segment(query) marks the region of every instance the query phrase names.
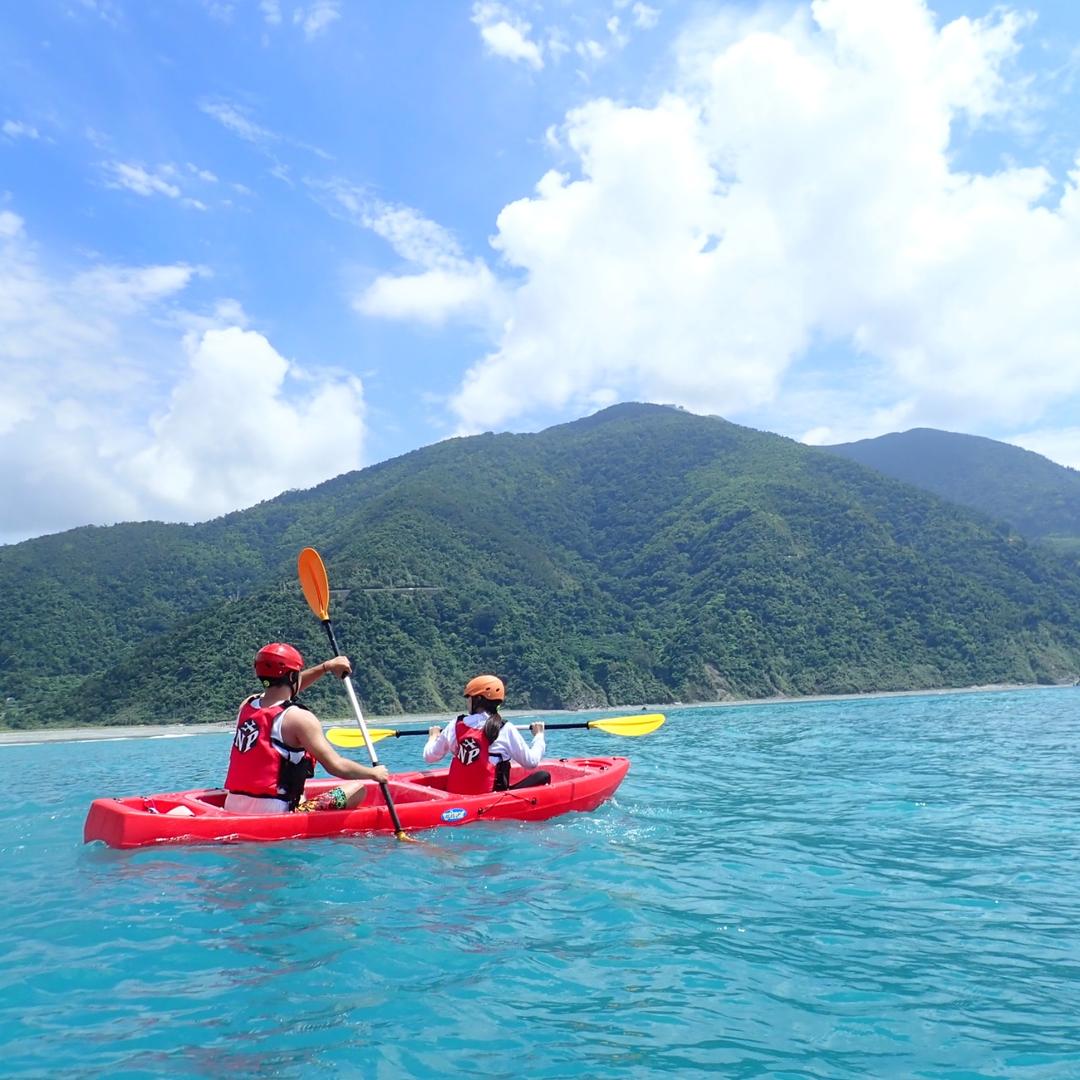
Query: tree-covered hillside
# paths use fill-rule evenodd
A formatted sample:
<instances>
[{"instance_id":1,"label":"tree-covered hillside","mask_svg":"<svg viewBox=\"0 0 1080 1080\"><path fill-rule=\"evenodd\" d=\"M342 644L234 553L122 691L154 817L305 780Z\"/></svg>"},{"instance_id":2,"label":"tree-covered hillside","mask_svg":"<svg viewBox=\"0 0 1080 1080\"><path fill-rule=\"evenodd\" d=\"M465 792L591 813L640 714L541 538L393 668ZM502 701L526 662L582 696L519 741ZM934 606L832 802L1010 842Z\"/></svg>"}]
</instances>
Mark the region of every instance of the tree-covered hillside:
<instances>
[{"instance_id":1,"label":"tree-covered hillside","mask_svg":"<svg viewBox=\"0 0 1080 1080\"><path fill-rule=\"evenodd\" d=\"M1006 522L1029 539L1041 541L1062 552L1080 556L1080 472L1057 464L1040 455L1015 446L985 438L930 429L915 429L865 440L822 448L934 493L954 503L976 509L997 520Z\"/></svg>"},{"instance_id":2,"label":"tree-covered hillside","mask_svg":"<svg viewBox=\"0 0 1080 1080\"><path fill-rule=\"evenodd\" d=\"M768 695L1064 680L1080 673L1080 574L1009 530L852 462L772 435L661 406L625 405L533 435L486 435L448 441L199 526L136 525L80 530L0 549L0 585L17 603L1 611L3 722L13 726L226 719L250 684L250 656L267 639L293 640L314 661L326 655L325 641L295 582L295 558L305 544L319 547L328 566L338 638L356 662L358 687L372 712L454 710L466 677L490 669L508 679L511 707L549 708ZM341 715L343 698L323 679L311 700L329 715Z\"/></svg>"}]
</instances>

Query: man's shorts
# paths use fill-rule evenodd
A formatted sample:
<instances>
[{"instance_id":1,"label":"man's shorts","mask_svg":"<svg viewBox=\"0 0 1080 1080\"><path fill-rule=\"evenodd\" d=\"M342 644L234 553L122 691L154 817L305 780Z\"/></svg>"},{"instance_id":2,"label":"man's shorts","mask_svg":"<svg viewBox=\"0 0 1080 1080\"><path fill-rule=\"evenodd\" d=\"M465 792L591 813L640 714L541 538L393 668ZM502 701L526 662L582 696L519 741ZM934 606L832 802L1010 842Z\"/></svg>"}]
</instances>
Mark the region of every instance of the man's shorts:
<instances>
[{"instance_id":1,"label":"man's shorts","mask_svg":"<svg viewBox=\"0 0 1080 1080\"><path fill-rule=\"evenodd\" d=\"M304 813L326 810L341 810L346 808L347 802L347 796L342 787L338 786L311 799L302 800L297 806L295 812Z\"/></svg>"}]
</instances>

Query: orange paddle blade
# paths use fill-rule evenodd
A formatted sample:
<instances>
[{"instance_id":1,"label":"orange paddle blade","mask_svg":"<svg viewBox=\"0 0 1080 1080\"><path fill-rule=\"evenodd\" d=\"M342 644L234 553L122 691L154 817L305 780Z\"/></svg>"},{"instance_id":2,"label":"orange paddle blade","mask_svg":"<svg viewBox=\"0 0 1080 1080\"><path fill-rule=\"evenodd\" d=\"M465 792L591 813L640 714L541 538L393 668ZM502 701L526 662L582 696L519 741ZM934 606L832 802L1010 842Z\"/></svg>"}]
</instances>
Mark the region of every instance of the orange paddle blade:
<instances>
[{"instance_id":1,"label":"orange paddle blade","mask_svg":"<svg viewBox=\"0 0 1080 1080\"><path fill-rule=\"evenodd\" d=\"M306 547L299 553L297 565L298 577L306 600L314 614L325 623L329 618L329 587L327 573L320 555L314 548Z\"/></svg>"}]
</instances>

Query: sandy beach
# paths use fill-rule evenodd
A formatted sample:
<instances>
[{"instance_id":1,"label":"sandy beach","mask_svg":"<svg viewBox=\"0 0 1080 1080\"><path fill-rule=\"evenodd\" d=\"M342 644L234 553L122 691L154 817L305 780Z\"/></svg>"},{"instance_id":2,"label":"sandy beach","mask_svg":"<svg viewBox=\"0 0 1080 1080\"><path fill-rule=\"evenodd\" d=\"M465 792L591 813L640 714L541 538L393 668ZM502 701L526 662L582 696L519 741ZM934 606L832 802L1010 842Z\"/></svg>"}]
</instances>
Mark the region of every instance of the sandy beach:
<instances>
[{"instance_id":1,"label":"sandy beach","mask_svg":"<svg viewBox=\"0 0 1080 1080\"><path fill-rule=\"evenodd\" d=\"M235 722L220 722L62 728L49 728L18 730L0 730L0 745L52 742L114 740L136 738L173 738L197 735L233 732ZM438 722L443 723L447 718L442 715L407 716L397 715L392 717L364 717L368 727L400 727ZM355 722L350 716L323 722L324 729L334 726L354 726ZM506 717L512 716L512 712L505 712Z\"/></svg>"},{"instance_id":2,"label":"sandy beach","mask_svg":"<svg viewBox=\"0 0 1080 1080\"><path fill-rule=\"evenodd\" d=\"M909 696L934 696L952 694L1025 690L1074 688L1074 683L1056 685L1034 684L998 684L951 688L909 690L830 695L788 696L703 702L604 707L576 710L504 710L503 715L510 719L579 717L583 720L602 715L622 716L642 712L690 711L704 708L719 709L774 704L797 704L854 699ZM0 745L140 738L173 738L206 734L232 732L234 725L232 721L197 724L171 724L6 730L0 729ZM368 727L416 727L447 723L447 714L420 714L364 717ZM324 720L324 729L334 726L351 726L355 723L350 716Z\"/></svg>"},{"instance_id":3,"label":"sandy beach","mask_svg":"<svg viewBox=\"0 0 1080 1080\"><path fill-rule=\"evenodd\" d=\"M233 721L223 722L189 723L65 728L46 728L18 730L0 729L0 745L51 742L113 740L136 738L173 738L197 735L233 732L235 725ZM396 728L429 726L436 723L441 725L447 722L449 716L441 714L397 714L390 716L365 716L365 722L369 728ZM504 710L502 714L509 719L569 715L586 717L595 714L619 712L620 716L637 710L601 709L563 712L553 711L547 712ZM355 726L355 721L350 715L323 720L323 728Z\"/></svg>"}]
</instances>

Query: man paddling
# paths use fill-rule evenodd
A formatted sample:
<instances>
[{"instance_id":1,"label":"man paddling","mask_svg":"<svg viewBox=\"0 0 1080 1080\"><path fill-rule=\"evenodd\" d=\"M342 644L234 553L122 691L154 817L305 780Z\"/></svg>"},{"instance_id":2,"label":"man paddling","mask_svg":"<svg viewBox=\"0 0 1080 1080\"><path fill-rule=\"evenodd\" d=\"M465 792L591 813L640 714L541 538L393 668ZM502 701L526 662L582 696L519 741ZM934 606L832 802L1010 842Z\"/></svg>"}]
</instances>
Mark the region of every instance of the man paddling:
<instances>
[{"instance_id":1,"label":"man paddling","mask_svg":"<svg viewBox=\"0 0 1080 1080\"><path fill-rule=\"evenodd\" d=\"M342 655L305 670L301 654L292 645L272 642L259 650L254 659L255 672L265 690L248 698L240 705L225 785L228 792L223 809L248 815L347 809L362 803L367 787L359 782L340 785L312 799L304 799L305 781L313 775L316 761L333 776L354 781L374 780L383 784L390 778L386 766L369 767L342 756L326 739L317 716L297 701L299 693L329 672L343 679L352 672L349 660Z\"/></svg>"}]
</instances>

